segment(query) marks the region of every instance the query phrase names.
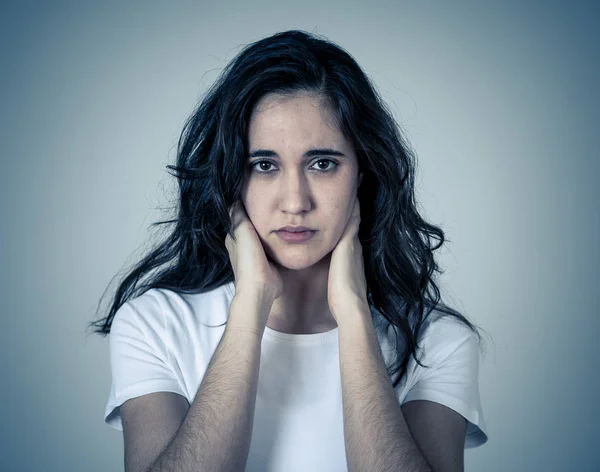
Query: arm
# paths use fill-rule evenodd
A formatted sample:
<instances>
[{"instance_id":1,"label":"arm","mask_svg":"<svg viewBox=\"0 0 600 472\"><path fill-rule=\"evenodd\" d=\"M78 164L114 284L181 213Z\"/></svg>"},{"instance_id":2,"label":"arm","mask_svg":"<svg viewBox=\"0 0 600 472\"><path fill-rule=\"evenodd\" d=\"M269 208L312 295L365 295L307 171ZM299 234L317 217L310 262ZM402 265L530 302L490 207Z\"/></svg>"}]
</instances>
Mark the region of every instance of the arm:
<instances>
[{"instance_id":1,"label":"arm","mask_svg":"<svg viewBox=\"0 0 600 472\"><path fill-rule=\"evenodd\" d=\"M254 416L260 359L262 332L249 320L258 319L257 313L249 313L253 310L269 310L270 306L267 300L256 298L234 298L231 305L228 323L224 334L212 358L193 402L183 422L175 435L147 472L158 472L175 471L182 472L203 470L218 471L244 470L249 450Z\"/></svg>"},{"instance_id":2,"label":"arm","mask_svg":"<svg viewBox=\"0 0 600 472\"><path fill-rule=\"evenodd\" d=\"M386 370L369 309L360 303L355 303L336 316L339 327L339 345L345 439L348 467L348 471L383 471L392 470L416 472L431 472L432 469L419 450L408 427Z\"/></svg>"},{"instance_id":3,"label":"arm","mask_svg":"<svg viewBox=\"0 0 600 472\"><path fill-rule=\"evenodd\" d=\"M464 452L467 424L467 420L457 412L446 406L432 401L422 400L413 400L402 405L402 411L412 435L420 450L428 460L434 471L455 472L464 472Z\"/></svg>"}]
</instances>

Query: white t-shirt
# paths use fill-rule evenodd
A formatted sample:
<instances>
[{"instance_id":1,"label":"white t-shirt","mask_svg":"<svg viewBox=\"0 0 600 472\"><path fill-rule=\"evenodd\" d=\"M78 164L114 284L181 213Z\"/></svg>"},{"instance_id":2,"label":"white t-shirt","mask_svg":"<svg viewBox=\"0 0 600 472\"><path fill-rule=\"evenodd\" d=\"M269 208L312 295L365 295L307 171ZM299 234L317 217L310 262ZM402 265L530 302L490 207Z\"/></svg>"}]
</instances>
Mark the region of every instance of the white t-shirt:
<instances>
[{"instance_id":1,"label":"white t-shirt","mask_svg":"<svg viewBox=\"0 0 600 472\"><path fill-rule=\"evenodd\" d=\"M313 334L292 334L278 332L266 326L263 337L253 429L246 471L325 471L330 472L347 471L343 426L342 396L338 344L338 328L326 332ZM219 325L226 321L235 289L233 282L206 293L190 295L163 289L151 289L122 305L113 320L109 341L112 384L105 412L105 423L121 431L120 406L128 399L153 392L176 392L192 403L210 361L224 333L225 325L210 328L203 325ZM399 404L418 399L434 401L455 410L468 420L465 448L477 447L488 440L481 407L478 382L479 366L479 352L476 338L470 329L451 317L436 317L436 321L423 326L420 359L429 369L419 366L411 355L406 376L395 389ZM394 329L378 312L373 311L374 324L386 364L393 360L395 337ZM434 320L435 310L428 319Z\"/></svg>"}]
</instances>

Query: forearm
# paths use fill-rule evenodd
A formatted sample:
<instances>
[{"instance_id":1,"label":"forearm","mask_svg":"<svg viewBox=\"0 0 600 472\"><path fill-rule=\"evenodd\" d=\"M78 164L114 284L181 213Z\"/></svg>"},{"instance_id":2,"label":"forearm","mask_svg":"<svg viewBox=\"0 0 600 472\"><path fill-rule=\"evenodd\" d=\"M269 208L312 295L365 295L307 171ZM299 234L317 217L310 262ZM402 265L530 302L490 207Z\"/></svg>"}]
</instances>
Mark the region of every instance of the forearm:
<instances>
[{"instance_id":1,"label":"forearm","mask_svg":"<svg viewBox=\"0 0 600 472\"><path fill-rule=\"evenodd\" d=\"M259 327L247 321L255 318L251 310L267 309L266 305L257 304L254 300L233 298L227 326L224 334L211 360L191 406L176 435L147 472L186 471L233 471L244 470L248 456L254 416L260 359L262 334Z\"/></svg>"},{"instance_id":2,"label":"forearm","mask_svg":"<svg viewBox=\"0 0 600 472\"><path fill-rule=\"evenodd\" d=\"M384 363L369 308L361 304L353 304L337 316L339 327L339 351L342 386L345 443L349 471L385 471L389 470L419 472L430 472L431 469L417 447L405 421Z\"/></svg>"}]
</instances>

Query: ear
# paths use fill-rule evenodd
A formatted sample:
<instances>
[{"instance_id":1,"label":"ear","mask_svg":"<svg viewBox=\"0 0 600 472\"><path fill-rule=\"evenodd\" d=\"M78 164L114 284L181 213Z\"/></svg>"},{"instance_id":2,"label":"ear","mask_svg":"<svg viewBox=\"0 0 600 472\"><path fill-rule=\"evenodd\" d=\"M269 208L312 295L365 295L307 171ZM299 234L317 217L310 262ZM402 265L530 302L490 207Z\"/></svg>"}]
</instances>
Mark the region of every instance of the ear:
<instances>
[{"instance_id":1,"label":"ear","mask_svg":"<svg viewBox=\"0 0 600 472\"><path fill-rule=\"evenodd\" d=\"M363 172L360 172L359 175L358 182L358 186L359 188L363 180L364 174L363 176Z\"/></svg>"}]
</instances>

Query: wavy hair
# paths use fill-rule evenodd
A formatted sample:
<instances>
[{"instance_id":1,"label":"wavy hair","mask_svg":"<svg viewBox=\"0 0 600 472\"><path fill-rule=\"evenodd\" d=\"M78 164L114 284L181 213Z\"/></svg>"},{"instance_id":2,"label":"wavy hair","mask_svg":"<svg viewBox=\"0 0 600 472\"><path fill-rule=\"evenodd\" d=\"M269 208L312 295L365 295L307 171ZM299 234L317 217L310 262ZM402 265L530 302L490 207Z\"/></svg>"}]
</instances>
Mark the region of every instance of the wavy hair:
<instances>
[{"instance_id":1,"label":"wavy hair","mask_svg":"<svg viewBox=\"0 0 600 472\"><path fill-rule=\"evenodd\" d=\"M444 315L455 317L474 331L481 342L477 328L461 314L441 302L439 290L434 280L434 272L441 273L432 253L443 245L445 238L442 229L426 222L417 211L414 192L415 158L405 141L395 120L368 77L349 53L325 38L300 30L291 30L278 33L248 45L226 66L187 120L178 142L176 164L167 166L178 182L179 192L176 219L156 222L151 225L174 225L165 240L158 244L130 270L118 286L107 316L91 323L95 333L107 336L117 310L127 301L152 288L162 288L188 294L205 293L235 280L224 241L227 234L233 235L229 207L240 198L247 157L247 130L253 108L263 96L273 93L284 95L306 92L325 98L330 106L340 131L353 146L364 178L358 190L361 212L359 239L362 245L369 306L381 313L396 333L396 362L387 368L390 379L395 373L394 388L405 374L410 356L423 365L417 357L419 334L423 324L434 308ZM397 342L402 335L404 343Z\"/></svg>"}]
</instances>

